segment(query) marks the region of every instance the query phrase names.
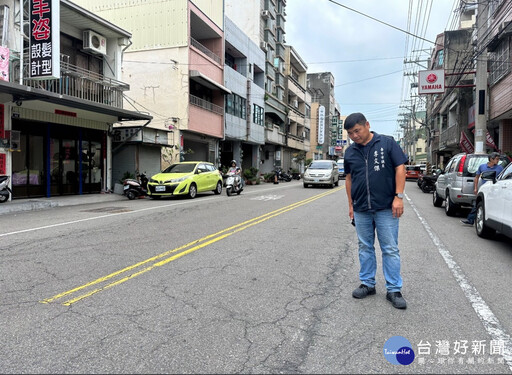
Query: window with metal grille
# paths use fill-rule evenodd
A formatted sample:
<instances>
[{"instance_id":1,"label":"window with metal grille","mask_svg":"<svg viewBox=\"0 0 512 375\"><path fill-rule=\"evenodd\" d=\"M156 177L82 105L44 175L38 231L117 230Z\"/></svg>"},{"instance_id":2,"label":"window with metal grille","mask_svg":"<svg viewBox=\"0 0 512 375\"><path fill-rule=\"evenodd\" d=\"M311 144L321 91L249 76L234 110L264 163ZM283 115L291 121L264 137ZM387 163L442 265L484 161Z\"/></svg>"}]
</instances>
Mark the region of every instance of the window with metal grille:
<instances>
[{"instance_id":1,"label":"window with metal grille","mask_svg":"<svg viewBox=\"0 0 512 375\"><path fill-rule=\"evenodd\" d=\"M489 67L489 76L490 84L492 85L496 83L510 72L510 65L511 61L510 57L509 38L505 38L505 39L501 41L495 51L490 54Z\"/></svg>"}]
</instances>

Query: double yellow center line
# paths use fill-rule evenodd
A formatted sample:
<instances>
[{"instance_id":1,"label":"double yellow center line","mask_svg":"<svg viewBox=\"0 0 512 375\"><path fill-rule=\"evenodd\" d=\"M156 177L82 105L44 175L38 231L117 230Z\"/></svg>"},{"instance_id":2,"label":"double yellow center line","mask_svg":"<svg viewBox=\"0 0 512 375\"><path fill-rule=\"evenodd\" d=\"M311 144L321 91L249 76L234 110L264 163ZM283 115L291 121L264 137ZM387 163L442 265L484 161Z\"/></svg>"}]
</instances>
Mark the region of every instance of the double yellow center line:
<instances>
[{"instance_id":1,"label":"double yellow center line","mask_svg":"<svg viewBox=\"0 0 512 375\"><path fill-rule=\"evenodd\" d=\"M153 269L164 265L225 238L272 218L338 191L344 187L340 187L289 205L279 209L243 222L197 240L193 241L174 249L160 254L95 280L41 301L41 303L60 303L63 305L68 306L90 296L118 285L145 273Z\"/></svg>"}]
</instances>

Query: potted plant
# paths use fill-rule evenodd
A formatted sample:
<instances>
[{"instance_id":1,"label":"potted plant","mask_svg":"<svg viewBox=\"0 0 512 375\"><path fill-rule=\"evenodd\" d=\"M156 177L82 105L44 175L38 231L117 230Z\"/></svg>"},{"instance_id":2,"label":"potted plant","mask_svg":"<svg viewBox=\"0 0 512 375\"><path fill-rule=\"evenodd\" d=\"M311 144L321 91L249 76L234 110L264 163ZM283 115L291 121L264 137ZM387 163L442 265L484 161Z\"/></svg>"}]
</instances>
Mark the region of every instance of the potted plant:
<instances>
[{"instance_id":1,"label":"potted plant","mask_svg":"<svg viewBox=\"0 0 512 375\"><path fill-rule=\"evenodd\" d=\"M248 168L243 171L243 176L245 181L247 185L257 184L258 176L258 169L253 167Z\"/></svg>"}]
</instances>

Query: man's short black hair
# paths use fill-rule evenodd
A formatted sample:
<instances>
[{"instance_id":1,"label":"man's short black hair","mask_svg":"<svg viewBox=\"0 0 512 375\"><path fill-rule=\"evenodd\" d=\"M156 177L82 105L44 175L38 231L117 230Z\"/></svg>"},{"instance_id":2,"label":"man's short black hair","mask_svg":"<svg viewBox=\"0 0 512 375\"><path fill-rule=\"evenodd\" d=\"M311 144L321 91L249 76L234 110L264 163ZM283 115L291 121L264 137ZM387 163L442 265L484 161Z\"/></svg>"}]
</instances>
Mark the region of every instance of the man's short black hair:
<instances>
[{"instance_id":1,"label":"man's short black hair","mask_svg":"<svg viewBox=\"0 0 512 375\"><path fill-rule=\"evenodd\" d=\"M347 117L344 122L344 129L347 130L351 129L353 127L357 124L361 125L365 125L367 121L366 117L361 113L353 113L348 116Z\"/></svg>"},{"instance_id":2,"label":"man's short black hair","mask_svg":"<svg viewBox=\"0 0 512 375\"><path fill-rule=\"evenodd\" d=\"M489 162L492 159L494 159L501 156L500 155L498 152L493 152L488 156Z\"/></svg>"}]
</instances>

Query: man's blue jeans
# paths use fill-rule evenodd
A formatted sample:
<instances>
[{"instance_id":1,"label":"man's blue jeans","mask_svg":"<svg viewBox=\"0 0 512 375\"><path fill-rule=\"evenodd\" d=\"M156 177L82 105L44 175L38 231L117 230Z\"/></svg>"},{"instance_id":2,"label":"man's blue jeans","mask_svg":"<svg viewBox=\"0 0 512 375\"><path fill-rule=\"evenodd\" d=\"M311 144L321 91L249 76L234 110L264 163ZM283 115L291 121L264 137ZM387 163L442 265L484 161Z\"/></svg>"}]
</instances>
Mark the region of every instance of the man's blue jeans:
<instances>
[{"instance_id":1,"label":"man's blue jeans","mask_svg":"<svg viewBox=\"0 0 512 375\"><path fill-rule=\"evenodd\" d=\"M362 284L372 287L374 287L376 283L375 279L377 264L375 249L375 233L376 233L382 253L382 259L383 271L386 282L386 288L388 292L397 292L401 291L402 285L402 279L400 273L400 258L398 246L398 237L399 219L393 217L391 208L374 212L354 212L354 216L359 243L359 251L360 271L359 276Z\"/></svg>"}]
</instances>

